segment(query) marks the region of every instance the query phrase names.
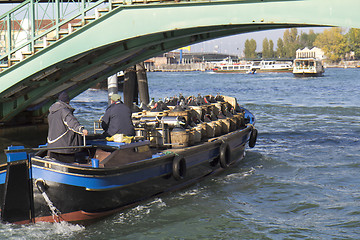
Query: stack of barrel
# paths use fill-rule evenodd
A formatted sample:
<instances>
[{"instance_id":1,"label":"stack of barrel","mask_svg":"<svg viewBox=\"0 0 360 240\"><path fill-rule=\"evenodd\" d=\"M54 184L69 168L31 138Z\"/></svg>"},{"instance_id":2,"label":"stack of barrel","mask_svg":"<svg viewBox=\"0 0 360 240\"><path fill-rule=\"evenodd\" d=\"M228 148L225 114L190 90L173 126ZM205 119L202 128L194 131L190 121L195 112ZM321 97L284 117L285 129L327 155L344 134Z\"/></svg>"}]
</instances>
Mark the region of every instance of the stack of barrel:
<instances>
[{"instance_id":1,"label":"stack of barrel","mask_svg":"<svg viewBox=\"0 0 360 240\"><path fill-rule=\"evenodd\" d=\"M146 106L134 107L133 120L137 134L151 141L153 146L169 148L179 148L194 145L203 141L207 141L220 136L245 127L244 120L244 114L238 105L235 98L218 95L216 97L209 95L202 97L200 95L197 97L192 96L186 98L181 95L177 97L168 98L163 101L154 102L153 100Z\"/></svg>"}]
</instances>

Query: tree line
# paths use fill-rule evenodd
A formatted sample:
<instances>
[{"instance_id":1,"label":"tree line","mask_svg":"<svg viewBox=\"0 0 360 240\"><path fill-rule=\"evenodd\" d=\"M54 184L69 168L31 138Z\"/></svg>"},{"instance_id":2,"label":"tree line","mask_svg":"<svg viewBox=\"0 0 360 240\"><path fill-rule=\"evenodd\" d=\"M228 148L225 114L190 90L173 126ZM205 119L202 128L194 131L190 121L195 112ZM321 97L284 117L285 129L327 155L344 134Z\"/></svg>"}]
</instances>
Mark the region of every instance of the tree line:
<instances>
[{"instance_id":1,"label":"tree line","mask_svg":"<svg viewBox=\"0 0 360 240\"><path fill-rule=\"evenodd\" d=\"M258 58L259 54L263 59L276 58L296 58L296 49L302 49L306 47L310 48L317 47L323 50L329 61L338 62L344 59L352 52L355 59L360 59L360 29L351 28L348 32L345 33L344 29L334 27L332 28L326 29L321 33L316 33L312 30L307 33L301 32L299 35L297 28L286 29L282 38L277 39L277 48L275 51L273 41L266 38L263 39L262 46L263 50L260 54L256 52L257 44L254 39L248 39L245 41L244 52L245 58L249 59L254 58Z\"/></svg>"}]
</instances>

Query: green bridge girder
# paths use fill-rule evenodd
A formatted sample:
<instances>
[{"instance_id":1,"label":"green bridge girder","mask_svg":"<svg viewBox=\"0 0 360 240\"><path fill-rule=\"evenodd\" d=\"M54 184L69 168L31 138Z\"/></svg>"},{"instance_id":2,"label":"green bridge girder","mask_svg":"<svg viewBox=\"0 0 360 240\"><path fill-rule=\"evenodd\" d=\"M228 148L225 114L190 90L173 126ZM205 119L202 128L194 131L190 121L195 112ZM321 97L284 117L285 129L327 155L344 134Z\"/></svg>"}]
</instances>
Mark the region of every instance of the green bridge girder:
<instances>
[{"instance_id":1,"label":"green bridge girder","mask_svg":"<svg viewBox=\"0 0 360 240\"><path fill-rule=\"evenodd\" d=\"M239 0L237 1L208 1L168 2L122 5L110 11L92 22L0 73L0 122L5 124L9 122L23 122L27 119L42 119L47 113L48 108L56 99L57 94L66 89L69 93L70 97L74 97L96 84L119 71L158 54L192 44L225 36L256 31L282 28L312 26L335 26L360 28L360 0Z\"/></svg>"}]
</instances>

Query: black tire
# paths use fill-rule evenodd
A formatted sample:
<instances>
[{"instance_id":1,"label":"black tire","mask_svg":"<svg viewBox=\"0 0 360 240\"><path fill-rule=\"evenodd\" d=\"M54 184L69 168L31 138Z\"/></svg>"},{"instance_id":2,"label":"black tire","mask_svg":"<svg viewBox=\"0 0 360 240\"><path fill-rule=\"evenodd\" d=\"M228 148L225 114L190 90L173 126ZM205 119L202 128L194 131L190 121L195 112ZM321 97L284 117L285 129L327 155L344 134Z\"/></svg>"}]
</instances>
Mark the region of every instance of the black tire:
<instances>
[{"instance_id":1,"label":"black tire","mask_svg":"<svg viewBox=\"0 0 360 240\"><path fill-rule=\"evenodd\" d=\"M250 136L249 143L249 147L251 148L255 147L257 139L257 135L258 133L257 129L253 128Z\"/></svg>"},{"instance_id":2,"label":"black tire","mask_svg":"<svg viewBox=\"0 0 360 240\"><path fill-rule=\"evenodd\" d=\"M229 144L225 142L223 142L220 147L220 157L219 155L220 166L223 168L228 168L231 162L231 152Z\"/></svg>"},{"instance_id":3,"label":"black tire","mask_svg":"<svg viewBox=\"0 0 360 240\"><path fill-rule=\"evenodd\" d=\"M186 175L186 162L184 158L180 156L176 156L173 160L172 169L173 172L172 173L175 179L178 180L183 180Z\"/></svg>"}]
</instances>

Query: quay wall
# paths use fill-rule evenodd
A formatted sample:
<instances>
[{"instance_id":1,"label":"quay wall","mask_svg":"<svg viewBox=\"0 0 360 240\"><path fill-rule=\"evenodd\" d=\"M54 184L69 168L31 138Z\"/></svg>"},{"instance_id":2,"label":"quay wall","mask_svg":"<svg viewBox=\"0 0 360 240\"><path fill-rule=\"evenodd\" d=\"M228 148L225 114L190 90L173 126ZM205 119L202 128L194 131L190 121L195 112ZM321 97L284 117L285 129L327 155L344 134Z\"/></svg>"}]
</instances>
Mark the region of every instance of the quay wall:
<instances>
[{"instance_id":1,"label":"quay wall","mask_svg":"<svg viewBox=\"0 0 360 240\"><path fill-rule=\"evenodd\" d=\"M355 60L353 61L342 61L338 63L325 63L324 66L328 68L353 68L360 67L360 60L355 61Z\"/></svg>"}]
</instances>

